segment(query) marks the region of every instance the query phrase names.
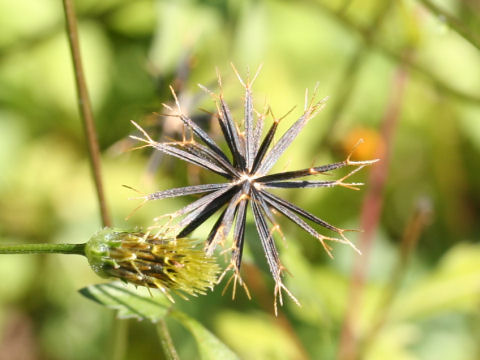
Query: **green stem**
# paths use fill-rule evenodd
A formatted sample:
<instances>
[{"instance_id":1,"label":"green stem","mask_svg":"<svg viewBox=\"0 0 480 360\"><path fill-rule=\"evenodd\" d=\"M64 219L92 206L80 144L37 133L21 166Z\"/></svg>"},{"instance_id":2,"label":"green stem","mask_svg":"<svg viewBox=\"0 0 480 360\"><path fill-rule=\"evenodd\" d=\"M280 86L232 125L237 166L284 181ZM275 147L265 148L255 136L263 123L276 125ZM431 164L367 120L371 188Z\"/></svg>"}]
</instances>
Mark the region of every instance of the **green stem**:
<instances>
[{"instance_id":1,"label":"green stem","mask_svg":"<svg viewBox=\"0 0 480 360\"><path fill-rule=\"evenodd\" d=\"M319 143L321 147L327 147L331 148L334 143L338 141L338 132L341 116L348 104L354 92L359 71L374 41L378 29L384 21L390 10L392 2L386 1L378 11L369 27L363 31L365 44L358 47L356 52L349 61L340 81L336 91L333 93L337 94L337 100L333 103L333 108L327 120L327 126L323 137ZM347 1L342 9L342 13L345 12L351 1Z\"/></svg>"},{"instance_id":2,"label":"green stem","mask_svg":"<svg viewBox=\"0 0 480 360\"><path fill-rule=\"evenodd\" d=\"M28 244L6 245L0 245L0 254L36 254L47 253L68 254L72 254L85 255L85 243L80 244Z\"/></svg>"},{"instance_id":3,"label":"green stem","mask_svg":"<svg viewBox=\"0 0 480 360\"><path fill-rule=\"evenodd\" d=\"M177 353L175 348L166 323L163 319L159 319L157 326L157 332L160 339L165 356L169 360L179 360L179 357Z\"/></svg>"},{"instance_id":4,"label":"green stem","mask_svg":"<svg viewBox=\"0 0 480 360\"><path fill-rule=\"evenodd\" d=\"M386 57L393 60L396 63L402 63L406 65L416 73L432 83L437 88L447 93L460 99L478 104L480 101L480 97L458 90L447 83L440 79L426 67L420 65L411 60L406 60L402 58L404 52L398 52L391 49L380 41L376 40L370 42L371 46L377 50ZM304 3L311 4L315 6L331 16L344 27L359 34L366 42L368 38L367 31L351 20L344 13L334 11L324 4L322 2L310 0L303 0Z\"/></svg>"},{"instance_id":5,"label":"green stem","mask_svg":"<svg viewBox=\"0 0 480 360\"><path fill-rule=\"evenodd\" d=\"M127 351L128 339L128 330L129 324L128 320L122 319L118 319L114 317L113 319L111 333L110 332L111 344L111 350L109 359L114 360L121 360L125 359L125 355Z\"/></svg>"}]
</instances>

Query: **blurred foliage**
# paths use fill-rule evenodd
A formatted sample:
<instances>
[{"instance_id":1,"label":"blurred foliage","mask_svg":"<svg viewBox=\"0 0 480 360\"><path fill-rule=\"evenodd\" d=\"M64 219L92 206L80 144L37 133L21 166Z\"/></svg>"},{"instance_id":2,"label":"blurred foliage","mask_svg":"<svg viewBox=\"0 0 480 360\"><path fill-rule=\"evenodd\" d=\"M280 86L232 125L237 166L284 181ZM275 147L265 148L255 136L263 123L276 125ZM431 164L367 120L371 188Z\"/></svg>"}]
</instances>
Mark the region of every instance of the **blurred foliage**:
<instances>
[{"instance_id":1,"label":"blurred foliage","mask_svg":"<svg viewBox=\"0 0 480 360\"><path fill-rule=\"evenodd\" d=\"M301 111L305 91L319 81L320 96L330 95L329 104L281 159L279 167L300 168L344 159L360 135L367 141L356 156L371 156L376 146L393 146L383 203L381 221L375 240L357 329L367 341L373 323L384 313L381 329L364 348L365 359L435 359L472 360L480 358L480 161L480 52L478 44L480 6L477 1L355 0L181 0L175 1L77 0L77 8L83 57L103 155L103 170L108 202L118 227L148 226L152 218L178 208L188 200L168 200L147 204L128 221L123 220L136 205L133 192L120 186L124 183L145 192L204 182L206 174L167 158L156 159L156 168L148 153L124 151L131 145L124 137L135 131L128 120L134 120L161 134L172 135L172 121L158 121L152 112L162 112L161 102L171 102L168 86L172 82L195 115L197 106L212 110L212 105L195 84L215 87L215 66L223 73L226 97L233 100L235 114L242 114L241 88L228 64L233 62L243 75L263 62L264 66L254 88L256 109L261 110L266 100L278 116L297 104L297 109L279 126L284 130ZM61 1L0 1L0 242L84 242L101 226L86 154L86 148L76 106L72 67L67 45ZM343 318L348 301L351 266L356 255L347 247L335 246L335 260L326 257L320 245L287 222L281 222L288 244L279 243L282 258L293 276L286 281L303 306L299 308L287 299L280 319L272 317L273 288L251 220L247 232L246 263L255 262L260 270L251 282L252 302L240 293L235 301L221 294L222 284L213 293L186 301L177 298L177 308L204 325L243 359L335 359ZM1 256L0 262L0 359L107 359L112 323L109 312L80 296L76 290L99 281L84 259L70 256ZM363 192L309 189L285 194L290 199L333 224L358 229ZM433 215L405 269L405 276L387 312L383 312L381 302L400 252L399 244L416 202L425 197L432 203ZM129 320L127 359L160 358L161 348L152 324ZM394 83L394 73L404 63L408 76L393 144L382 144L379 133ZM191 359L199 357L194 338L175 323L169 324L180 358ZM200 239L209 232L206 225L194 234ZM363 181L369 178L365 172L357 177Z\"/></svg>"}]
</instances>

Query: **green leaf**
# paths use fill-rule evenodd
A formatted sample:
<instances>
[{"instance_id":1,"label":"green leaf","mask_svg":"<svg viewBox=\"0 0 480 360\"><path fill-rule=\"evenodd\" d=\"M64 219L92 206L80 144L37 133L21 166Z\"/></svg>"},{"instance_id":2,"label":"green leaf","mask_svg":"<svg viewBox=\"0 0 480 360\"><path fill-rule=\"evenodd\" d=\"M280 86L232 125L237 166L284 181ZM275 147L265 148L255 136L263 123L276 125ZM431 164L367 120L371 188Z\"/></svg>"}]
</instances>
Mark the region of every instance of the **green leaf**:
<instances>
[{"instance_id":1,"label":"green leaf","mask_svg":"<svg viewBox=\"0 0 480 360\"><path fill-rule=\"evenodd\" d=\"M132 285L128 285L121 282L112 282L93 285L78 290L82 295L98 303L107 307L118 311L118 317L123 319L130 318L136 318L140 320L148 320L152 322L156 322L160 319L164 318L172 304L162 295L156 292L153 297L145 287L136 287Z\"/></svg>"},{"instance_id":2,"label":"green leaf","mask_svg":"<svg viewBox=\"0 0 480 360\"><path fill-rule=\"evenodd\" d=\"M196 340L201 360L238 360L239 357L206 328L198 322L182 312L174 310L169 314L183 324L192 334Z\"/></svg>"},{"instance_id":3,"label":"green leaf","mask_svg":"<svg viewBox=\"0 0 480 360\"><path fill-rule=\"evenodd\" d=\"M392 312L392 319L401 320L439 315L448 311L477 312L480 296L480 244L460 244L449 250L435 270L409 288L397 299Z\"/></svg>"},{"instance_id":4,"label":"green leaf","mask_svg":"<svg viewBox=\"0 0 480 360\"><path fill-rule=\"evenodd\" d=\"M260 312L231 311L227 310L217 314L215 317L215 330L229 340L229 344L238 354L242 359L255 360L273 359L278 360L304 359L305 357L292 337L285 329L278 324L278 319L274 319L268 314ZM334 359L334 353L329 351L326 346L319 345L321 353L317 353L311 358L322 359ZM316 344L322 343L323 337L319 332L317 337ZM318 326L322 328L323 324Z\"/></svg>"}]
</instances>

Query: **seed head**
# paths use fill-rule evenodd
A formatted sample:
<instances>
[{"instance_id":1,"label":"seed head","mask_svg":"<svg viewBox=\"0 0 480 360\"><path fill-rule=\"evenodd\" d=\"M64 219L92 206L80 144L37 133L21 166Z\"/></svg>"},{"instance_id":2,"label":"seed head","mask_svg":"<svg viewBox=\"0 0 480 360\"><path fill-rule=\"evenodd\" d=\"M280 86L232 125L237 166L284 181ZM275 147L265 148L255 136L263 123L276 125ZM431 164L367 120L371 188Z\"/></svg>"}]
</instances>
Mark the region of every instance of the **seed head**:
<instances>
[{"instance_id":1,"label":"seed head","mask_svg":"<svg viewBox=\"0 0 480 360\"><path fill-rule=\"evenodd\" d=\"M206 240L205 249L207 255L212 255L218 244L223 244L233 228L233 243L231 249L231 262L225 271L233 268L234 289L237 282L246 288L239 274L242 259L245 231L247 210L250 206L262 246L272 275L275 281L275 311L277 297L282 305L282 289L297 302L282 282L282 275L285 269L280 260L273 236L275 232L282 234L274 216L274 212L282 214L320 242L326 251L331 257L331 248L326 242L333 241L346 244L358 251L345 235L346 230L334 226L312 214L270 192L270 189L336 187L338 186L356 190L362 183L351 183L346 180L362 168L375 162L377 160L359 161L351 161L349 155L346 160L332 164L291 171L269 174L270 170L307 124L325 105L326 99L317 100L316 88L310 100L307 93L303 112L290 128L275 142L278 125L287 114L280 118L275 117L270 109L261 113L254 110L251 87L258 73L250 80L244 81L233 68L244 89L244 119L240 125L235 122L221 92L217 95L201 86L214 98L216 109L215 115L229 150L228 156L212 138L183 112L173 89L172 94L175 100L176 109L164 104L169 111L167 116L177 117L183 124L187 134L193 134L189 140L162 142L155 141L139 125L133 123L144 137L130 136L144 143L143 147L151 147L158 151L178 158L222 176L226 181L222 183L204 184L170 189L142 196L143 202L194 194L206 194L197 200L169 215L170 219L182 219L176 223L178 237L184 237L188 235L218 211L219 216ZM343 167L354 167L347 175L337 180L307 180L303 178L318 176ZM337 234L334 238L318 232L311 224L320 226ZM273 120L262 141L262 136L265 120L270 114ZM219 75L219 84L221 89L221 81Z\"/></svg>"},{"instance_id":2,"label":"seed head","mask_svg":"<svg viewBox=\"0 0 480 360\"><path fill-rule=\"evenodd\" d=\"M149 288L158 288L172 300L168 293L170 289L180 291L179 294L185 293L191 295L204 294L207 288L212 288L216 281L219 269L213 257L208 257L194 240L182 238L171 239L138 232L119 231L109 228L105 228L94 235L86 245L86 255L93 270L100 276L110 278L118 278L126 282L145 286Z\"/></svg>"}]
</instances>

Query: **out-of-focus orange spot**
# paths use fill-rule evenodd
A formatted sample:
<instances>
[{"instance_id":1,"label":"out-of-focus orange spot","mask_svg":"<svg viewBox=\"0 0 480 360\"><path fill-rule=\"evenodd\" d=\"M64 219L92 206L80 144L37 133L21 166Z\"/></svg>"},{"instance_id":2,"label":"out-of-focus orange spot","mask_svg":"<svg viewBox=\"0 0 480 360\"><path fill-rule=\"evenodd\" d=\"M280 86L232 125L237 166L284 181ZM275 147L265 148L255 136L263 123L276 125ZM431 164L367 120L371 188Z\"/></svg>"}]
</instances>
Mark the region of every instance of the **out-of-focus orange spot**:
<instances>
[{"instance_id":1,"label":"out-of-focus orange spot","mask_svg":"<svg viewBox=\"0 0 480 360\"><path fill-rule=\"evenodd\" d=\"M379 157L382 153L384 146L383 141L378 131L374 129L362 128L355 128L349 132L342 142L341 146L346 155L350 154L361 138L364 142L359 144L355 149L350 159L357 161L370 160Z\"/></svg>"}]
</instances>

